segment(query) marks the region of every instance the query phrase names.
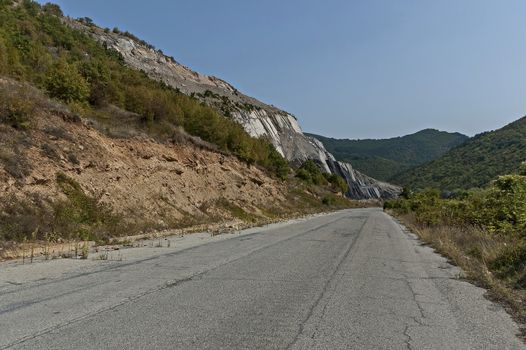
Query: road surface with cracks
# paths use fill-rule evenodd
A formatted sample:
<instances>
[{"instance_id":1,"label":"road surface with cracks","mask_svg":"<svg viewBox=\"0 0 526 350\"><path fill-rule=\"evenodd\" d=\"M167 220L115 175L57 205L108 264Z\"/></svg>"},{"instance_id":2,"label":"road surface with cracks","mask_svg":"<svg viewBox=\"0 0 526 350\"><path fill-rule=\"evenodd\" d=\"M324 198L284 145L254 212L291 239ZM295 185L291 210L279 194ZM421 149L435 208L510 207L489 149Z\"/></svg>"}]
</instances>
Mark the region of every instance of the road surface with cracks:
<instances>
[{"instance_id":1,"label":"road surface with cracks","mask_svg":"<svg viewBox=\"0 0 526 350\"><path fill-rule=\"evenodd\" d=\"M120 259L77 261L53 261L21 266L16 264L0 265L0 349L351 349L526 349L517 337L518 327L501 307L485 299L483 290L459 279L460 271L404 230L391 218L378 209L355 209L245 232L218 239L211 238L188 244L183 241L165 248L145 248L123 251Z\"/></svg>"}]
</instances>

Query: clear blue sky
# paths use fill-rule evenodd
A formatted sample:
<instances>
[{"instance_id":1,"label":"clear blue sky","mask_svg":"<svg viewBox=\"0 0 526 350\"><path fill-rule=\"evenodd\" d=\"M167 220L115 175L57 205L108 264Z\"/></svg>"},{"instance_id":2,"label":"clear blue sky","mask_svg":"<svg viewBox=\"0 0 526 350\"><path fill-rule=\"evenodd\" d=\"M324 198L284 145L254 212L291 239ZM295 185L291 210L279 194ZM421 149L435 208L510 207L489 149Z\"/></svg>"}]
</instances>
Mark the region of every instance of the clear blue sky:
<instances>
[{"instance_id":1,"label":"clear blue sky","mask_svg":"<svg viewBox=\"0 0 526 350\"><path fill-rule=\"evenodd\" d=\"M65 13L74 17L89 16L99 25L127 30L153 44L182 63L200 72L218 76L234 84L238 89L263 101L280 107L296 115L305 131L341 138L378 138L402 135L429 127L472 134L500 127L526 114L526 31L525 26L526 0L325 0L188 0L184 1L172 0L57 0Z\"/></svg>"}]
</instances>

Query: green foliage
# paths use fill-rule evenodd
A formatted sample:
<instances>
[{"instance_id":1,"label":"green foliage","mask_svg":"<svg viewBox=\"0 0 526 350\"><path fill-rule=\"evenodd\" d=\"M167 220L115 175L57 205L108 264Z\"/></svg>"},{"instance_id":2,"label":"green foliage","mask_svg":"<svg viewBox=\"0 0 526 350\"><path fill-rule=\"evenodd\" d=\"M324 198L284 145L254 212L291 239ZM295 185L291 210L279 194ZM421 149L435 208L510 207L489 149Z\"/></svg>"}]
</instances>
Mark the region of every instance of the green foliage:
<instances>
[{"instance_id":1,"label":"green foliage","mask_svg":"<svg viewBox=\"0 0 526 350\"><path fill-rule=\"evenodd\" d=\"M325 205L331 205L335 202L333 202L333 197L328 196L324 196L322 199L322 203Z\"/></svg>"},{"instance_id":2,"label":"green foliage","mask_svg":"<svg viewBox=\"0 0 526 350\"><path fill-rule=\"evenodd\" d=\"M395 177L395 182L412 188L419 189L427 187L434 187L446 191L454 191L458 189L467 189L486 185L498 175L510 173L517 170L526 157L526 118L522 118L498 130L479 134L458 147L454 148L440 158Z\"/></svg>"},{"instance_id":3,"label":"green foliage","mask_svg":"<svg viewBox=\"0 0 526 350\"><path fill-rule=\"evenodd\" d=\"M526 288L526 241L525 243L514 246L508 246L501 250L496 258L490 262L490 268L496 273L498 277L512 279L515 283L515 287L520 288Z\"/></svg>"},{"instance_id":4,"label":"green foliage","mask_svg":"<svg viewBox=\"0 0 526 350\"><path fill-rule=\"evenodd\" d=\"M275 174L278 178L283 180L286 179L290 172L290 168L288 163L274 147L270 142L267 146L268 151L267 152L267 158L264 160L263 165Z\"/></svg>"},{"instance_id":5,"label":"green foliage","mask_svg":"<svg viewBox=\"0 0 526 350\"><path fill-rule=\"evenodd\" d=\"M407 187L404 187L402 190L401 194L400 192L400 198L406 199L410 199L411 198L413 194L411 190Z\"/></svg>"},{"instance_id":6,"label":"green foliage","mask_svg":"<svg viewBox=\"0 0 526 350\"><path fill-rule=\"evenodd\" d=\"M216 201L215 205L218 207L227 211L235 218L242 220L245 222L252 222L255 223L261 218L256 215L248 212L234 203L224 198L223 198Z\"/></svg>"},{"instance_id":7,"label":"green foliage","mask_svg":"<svg viewBox=\"0 0 526 350\"><path fill-rule=\"evenodd\" d=\"M391 181L396 174L437 158L452 148L464 142L468 137L458 133L449 133L430 129L426 129L410 135L388 139L375 139L355 140L327 138L319 135L309 135L320 140L324 145L338 160L350 162L358 170L368 175L383 181Z\"/></svg>"},{"instance_id":8,"label":"green foliage","mask_svg":"<svg viewBox=\"0 0 526 350\"><path fill-rule=\"evenodd\" d=\"M492 232L512 232L526 236L526 176L516 175L506 175L500 177L486 190L471 200L473 209L472 218L474 222L483 226Z\"/></svg>"},{"instance_id":9,"label":"green foliage","mask_svg":"<svg viewBox=\"0 0 526 350\"><path fill-rule=\"evenodd\" d=\"M300 167L296 172L296 176L302 180L310 184L318 185L318 186L327 184L327 181L319 166L312 160L306 160Z\"/></svg>"},{"instance_id":10,"label":"green foliage","mask_svg":"<svg viewBox=\"0 0 526 350\"><path fill-rule=\"evenodd\" d=\"M352 205L347 198L344 197L333 193L325 194L322 198L322 204L329 207L334 208L347 208L351 206ZM356 203L353 204L356 205Z\"/></svg>"},{"instance_id":11,"label":"green foliage","mask_svg":"<svg viewBox=\"0 0 526 350\"><path fill-rule=\"evenodd\" d=\"M349 188L347 181L339 175L333 174L324 173L323 175L333 188L335 190L342 193L343 194L347 193Z\"/></svg>"},{"instance_id":12,"label":"green foliage","mask_svg":"<svg viewBox=\"0 0 526 350\"><path fill-rule=\"evenodd\" d=\"M439 190L428 190L415 193L408 198L386 201L384 205L385 209L393 209L401 213L413 212L418 222L427 225L443 224L454 225L474 225L482 228L489 233L520 236L526 238L526 175L505 175L499 177L487 188L475 191L463 192L458 196L446 199L440 198Z\"/></svg>"},{"instance_id":13,"label":"green foliage","mask_svg":"<svg viewBox=\"0 0 526 350\"><path fill-rule=\"evenodd\" d=\"M465 191L454 197L446 199L440 198L438 190L429 190L418 192L407 197L385 202L384 208L393 210L398 214L411 214L417 225L422 225L423 229L434 233L449 232L443 228L453 227L453 232L458 231L453 237L455 243L470 258L483 263L498 278L514 288L526 289L526 178L523 164L521 168L521 175L508 175L500 176L486 188L474 191ZM437 238L440 244L450 244ZM473 232L480 232L478 237Z\"/></svg>"},{"instance_id":14,"label":"green foliage","mask_svg":"<svg viewBox=\"0 0 526 350\"><path fill-rule=\"evenodd\" d=\"M61 59L51 67L48 72L46 82L46 87L51 97L58 98L68 103L73 102L85 102L89 96L90 92L90 88L84 77L79 73L77 68L63 59Z\"/></svg>"},{"instance_id":15,"label":"green foliage","mask_svg":"<svg viewBox=\"0 0 526 350\"><path fill-rule=\"evenodd\" d=\"M63 16L63 12L62 11L58 5L50 3L47 3L42 6L42 8L43 12L47 14L56 16L60 17Z\"/></svg>"},{"instance_id":16,"label":"green foliage","mask_svg":"<svg viewBox=\"0 0 526 350\"><path fill-rule=\"evenodd\" d=\"M99 118L101 123L130 123L130 121L121 121L103 111L104 106L113 105L136 114L131 127L138 128L160 140L170 140L181 127L187 132L217 146L220 150L234 154L249 164L257 164L268 169L280 178L285 178L289 171L288 165L267 139L251 138L239 124L196 100L149 78L145 73L127 67L119 53L107 49L89 36L66 25L60 17L62 13L58 6L48 4L41 6L37 2L27 1L24 6L12 7L6 2L0 2L0 73L32 84L47 91L50 96L75 105L76 110L80 104L86 115ZM81 20L95 31L100 30L86 17ZM128 32L121 33L116 27L114 31L148 45Z\"/></svg>"},{"instance_id":17,"label":"green foliage","mask_svg":"<svg viewBox=\"0 0 526 350\"><path fill-rule=\"evenodd\" d=\"M99 239L103 236L110 237L120 220L117 216L114 215L110 207L99 202L93 197L87 195L76 181L62 173L58 173L56 178L57 184L61 190L69 200L55 205L54 210L55 224L68 232L71 238L80 238L86 240L95 240Z\"/></svg>"},{"instance_id":18,"label":"green foliage","mask_svg":"<svg viewBox=\"0 0 526 350\"><path fill-rule=\"evenodd\" d=\"M36 194L28 200L22 200L14 196L2 205L0 212L0 241L16 241L20 242L28 240L49 240L54 237L64 239L106 241L111 237L132 233L127 225L123 223L121 218L112 211L111 207L98 202L95 198L85 193L77 182L63 174L59 173L56 178L57 184L67 199L51 203L43 200Z\"/></svg>"},{"instance_id":19,"label":"green foliage","mask_svg":"<svg viewBox=\"0 0 526 350\"><path fill-rule=\"evenodd\" d=\"M389 200L384 203L384 209L393 209L401 213L414 212L419 223L427 225L434 225L439 223L441 218L441 211L442 207L440 204L441 200L439 191L434 189L427 189L424 191L413 194L410 198L401 198L397 200Z\"/></svg>"},{"instance_id":20,"label":"green foliage","mask_svg":"<svg viewBox=\"0 0 526 350\"><path fill-rule=\"evenodd\" d=\"M320 167L317 163L312 160L306 160L296 171L295 176L310 185L323 186L329 185L330 189L333 191L339 192L343 194L348 191L348 185L345 179L335 174L325 173L321 171Z\"/></svg>"},{"instance_id":21,"label":"green foliage","mask_svg":"<svg viewBox=\"0 0 526 350\"><path fill-rule=\"evenodd\" d=\"M312 179L311 174L306 170L301 168L296 170L296 177L308 183L312 183Z\"/></svg>"}]
</instances>

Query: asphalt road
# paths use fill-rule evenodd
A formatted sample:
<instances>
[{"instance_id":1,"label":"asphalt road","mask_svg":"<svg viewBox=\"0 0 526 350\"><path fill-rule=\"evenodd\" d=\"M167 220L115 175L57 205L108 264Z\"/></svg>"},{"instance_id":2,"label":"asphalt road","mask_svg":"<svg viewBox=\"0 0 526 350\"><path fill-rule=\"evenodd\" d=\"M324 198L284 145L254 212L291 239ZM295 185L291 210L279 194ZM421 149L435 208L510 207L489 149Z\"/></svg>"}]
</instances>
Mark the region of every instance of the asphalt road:
<instances>
[{"instance_id":1,"label":"asphalt road","mask_svg":"<svg viewBox=\"0 0 526 350\"><path fill-rule=\"evenodd\" d=\"M0 348L27 349L501 349L526 349L517 337L518 327L501 307L485 299L483 290L459 279L459 271L419 242L379 209L359 209L340 212L243 234L218 241L206 241L188 248L181 247L150 250L147 255L131 255L121 261L75 262L76 268L63 273L59 270L65 262L45 262L33 267L9 266L11 281L0 275ZM42 274L30 279L22 274ZM13 281L18 271L22 282Z\"/></svg>"}]
</instances>

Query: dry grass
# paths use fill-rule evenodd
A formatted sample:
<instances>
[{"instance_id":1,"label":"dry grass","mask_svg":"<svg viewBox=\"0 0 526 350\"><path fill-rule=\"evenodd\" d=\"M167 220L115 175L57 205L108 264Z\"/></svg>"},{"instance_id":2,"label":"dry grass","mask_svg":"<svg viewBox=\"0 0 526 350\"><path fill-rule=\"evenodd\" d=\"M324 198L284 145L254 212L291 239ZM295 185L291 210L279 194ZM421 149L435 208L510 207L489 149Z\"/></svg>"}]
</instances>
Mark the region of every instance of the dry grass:
<instances>
[{"instance_id":1,"label":"dry grass","mask_svg":"<svg viewBox=\"0 0 526 350\"><path fill-rule=\"evenodd\" d=\"M420 237L423 241L431 246L439 253L450 259L450 261L463 269L468 280L488 290L487 297L505 306L508 311L521 325L522 336L526 338L526 290L523 285L517 283L517 278L513 278L510 274L502 274L495 270L495 262L508 258L506 254L514 247L520 247L524 242L518 238L501 236L489 234L476 227L459 227L443 225L435 225L431 226L419 224L416 219L414 213L394 215L408 228ZM524 267L522 265L514 274L523 274Z\"/></svg>"}]
</instances>

